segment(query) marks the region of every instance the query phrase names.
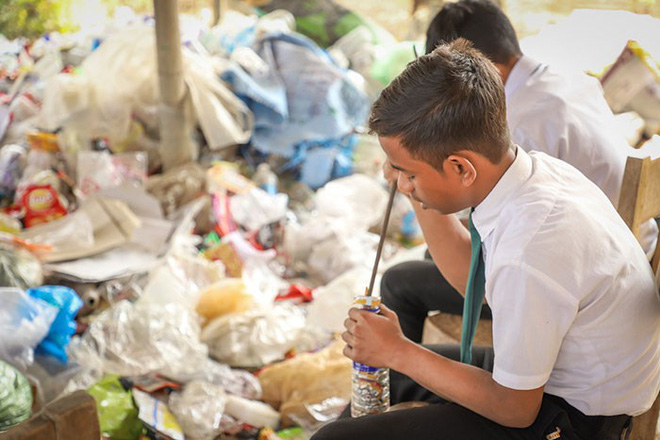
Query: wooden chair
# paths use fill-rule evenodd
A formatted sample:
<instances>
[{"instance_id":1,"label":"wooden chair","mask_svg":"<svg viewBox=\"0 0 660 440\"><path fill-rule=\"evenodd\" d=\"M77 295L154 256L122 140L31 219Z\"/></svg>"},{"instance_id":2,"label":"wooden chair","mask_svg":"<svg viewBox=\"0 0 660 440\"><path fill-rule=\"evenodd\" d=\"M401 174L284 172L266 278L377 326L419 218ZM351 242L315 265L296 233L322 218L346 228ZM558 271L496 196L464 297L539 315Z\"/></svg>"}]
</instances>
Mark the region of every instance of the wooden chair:
<instances>
[{"instance_id":1,"label":"wooden chair","mask_svg":"<svg viewBox=\"0 0 660 440\"><path fill-rule=\"evenodd\" d=\"M629 157L626 164L618 209L619 213L637 238L640 239L640 225L648 220L660 217L660 158L654 159L646 158L642 159ZM660 395L650 410L642 415L635 417L630 440L655 440L660 408ZM657 280L660 285L660 245L657 245L652 261L652 266Z\"/></svg>"}]
</instances>

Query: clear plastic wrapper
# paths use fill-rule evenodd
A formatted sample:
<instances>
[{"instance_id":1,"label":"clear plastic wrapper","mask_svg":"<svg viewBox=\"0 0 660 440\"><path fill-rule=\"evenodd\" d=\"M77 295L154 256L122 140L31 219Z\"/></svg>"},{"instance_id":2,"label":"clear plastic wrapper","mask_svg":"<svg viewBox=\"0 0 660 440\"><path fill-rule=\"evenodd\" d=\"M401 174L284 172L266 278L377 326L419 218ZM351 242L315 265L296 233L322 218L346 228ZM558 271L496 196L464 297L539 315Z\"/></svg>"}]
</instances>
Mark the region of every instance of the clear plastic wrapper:
<instances>
[{"instance_id":1,"label":"clear plastic wrapper","mask_svg":"<svg viewBox=\"0 0 660 440\"><path fill-rule=\"evenodd\" d=\"M78 342L70 346L69 355L79 364L93 368L101 364L104 372L130 376L135 376L156 372L175 379L190 377L199 373L205 364L208 354L207 347L200 342L200 327L194 314L173 304L162 304L135 305L125 301L121 301L113 307L100 314L90 325L87 331Z\"/></svg>"},{"instance_id":2,"label":"clear plastic wrapper","mask_svg":"<svg viewBox=\"0 0 660 440\"><path fill-rule=\"evenodd\" d=\"M198 164L194 163L190 163L170 170L164 174L150 177L145 186L148 192L157 198L160 202L164 211L168 217L174 214L179 208L195 199L200 195L204 194L206 186L206 174L203 168Z\"/></svg>"},{"instance_id":3,"label":"clear plastic wrapper","mask_svg":"<svg viewBox=\"0 0 660 440\"><path fill-rule=\"evenodd\" d=\"M374 179L362 174L357 174L330 182L316 193L316 204L319 215L348 220L350 230L365 230L378 224L387 203L387 191Z\"/></svg>"},{"instance_id":4,"label":"clear plastic wrapper","mask_svg":"<svg viewBox=\"0 0 660 440\"><path fill-rule=\"evenodd\" d=\"M19 288L0 288L0 298L2 306L0 310L0 359L4 360L19 368L24 369L34 362L34 349L48 333L51 326L58 312L58 308L36 298L32 298Z\"/></svg>"},{"instance_id":5,"label":"clear plastic wrapper","mask_svg":"<svg viewBox=\"0 0 660 440\"><path fill-rule=\"evenodd\" d=\"M341 414L349 403L349 400L341 397L329 397L320 402L304 405L306 412L302 414L295 413L290 416L292 421L297 425L304 429L310 436L324 425L338 419Z\"/></svg>"},{"instance_id":6,"label":"clear plastic wrapper","mask_svg":"<svg viewBox=\"0 0 660 440\"><path fill-rule=\"evenodd\" d=\"M88 249L93 247L95 243L93 222L85 211L81 210L53 221L51 227L46 229L44 228L31 229L29 237L30 241L45 245L49 245L54 248L65 247L78 247L84 249Z\"/></svg>"},{"instance_id":7,"label":"clear plastic wrapper","mask_svg":"<svg viewBox=\"0 0 660 440\"><path fill-rule=\"evenodd\" d=\"M261 228L272 223L279 221L285 218L287 209L288 197L286 194L270 194L259 188L255 188L245 194L237 195L231 198L230 202L232 215L235 221L249 231L259 230Z\"/></svg>"},{"instance_id":8,"label":"clear plastic wrapper","mask_svg":"<svg viewBox=\"0 0 660 440\"><path fill-rule=\"evenodd\" d=\"M286 352L295 346L305 325L305 317L302 310L296 306L288 304L280 304L267 309L255 309L242 314L235 314L223 316L212 321L202 331L202 341L208 345L210 354L215 358L232 366L247 367L259 367L283 358Z\"/></svg>"},{"instance_id":9,"label":"clear plastic wrapper","mask_svg":"<svg viewBox=\"0 0 660 440\"><path fill-rule=\"evenodd\" d=\"M111 154L107 152L84 151L77 154L77 181L80 192L85 198L95 194L103 189L116 187L126 182L135 185L141 185L147 180L148 158L146 153L140 152L133 153Z\"/></svg>"},{"instance_id":10,"label":"clear plastic wrapper","mask_svg":"<svg viewBox=\"0 0 660 440\"><path fill-rule=\"evenodd\" d=\"M222 418L227 400L227 395L222 387L213 383L201 381L192 381L185 386L182 392L172 394L169 399L169 408L175 416L187 438L191 440L212 440L222 433Z\"/></svg>"},{"instance_id":11,"label":"clear plastic wrapper","mask_svg":"<svg viewBox=\"0 0 660 440\"><path fill-rule=\"evenodd\" d=\"M0 286L26 288L38 286L43 283L43 274L40 261L30 252L22 248L0 243Z\"/></svg>"},{"instance_id":12,"label":"clear plastic wrapper","mask_svg":"<svg viewBox=\"0 0 660 440\"><path fill-rule=\"evenodd\" d=\"M314 273L324 284L336 279L340 276L348 271L357 267L364 267L368 268L373 262L378 242L378 236L368 232L348 232L344 235L340 235L336 240L327 240L314 247L309 259L308 266L312 269Z\"/></svg>"},{"instance_id":13,"label":"clear plastic wrapper","mask_svg":"<svg viewBox=\"0 0 660 440\"><path fill-rule=\"evenodd\" d=\"M26 152L25 148L19 145L6 145L0 149L0 201L4 198L12 200L21 175L26 164Z\"/></svg>"},{"instance_id":14,"label":"clear plastic wrapper","mask_svg":"<svg viewBox=\"0 0 660 440\"><path fill-rule=\"evenodd\" d=\"M230 368L228 365L222 364L211 359L207 359L205 365L201 368L201 372L190 379L206 381L221 387L228 393L248 399L255 400L262 398L262 389L258 378L249 372L244 370Z\"/></svg>"}]
</instances>

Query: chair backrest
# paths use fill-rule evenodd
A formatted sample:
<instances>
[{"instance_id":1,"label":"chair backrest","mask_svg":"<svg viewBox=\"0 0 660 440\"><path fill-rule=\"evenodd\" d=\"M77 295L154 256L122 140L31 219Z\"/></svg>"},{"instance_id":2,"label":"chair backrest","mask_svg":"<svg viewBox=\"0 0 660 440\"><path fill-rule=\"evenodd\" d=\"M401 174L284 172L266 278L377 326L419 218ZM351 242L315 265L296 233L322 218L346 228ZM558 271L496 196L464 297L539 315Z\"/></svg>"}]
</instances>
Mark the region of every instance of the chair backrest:
<instances>
[{"instance_id":1,"label":"chair backrest","mask_svg":"<svg viewBox=\"0 0 660 440\"><path fill-rule=\"evenodd\" d=\"M642 159L633 157L628 157L626 164L619 201L618 212L636 237L640 240L640 225L650 219L660 217L660 158L652 159L648 157ZM660 285L660 236L652 262L652 266L657 279Z\"/></svg>"}]
</instances>

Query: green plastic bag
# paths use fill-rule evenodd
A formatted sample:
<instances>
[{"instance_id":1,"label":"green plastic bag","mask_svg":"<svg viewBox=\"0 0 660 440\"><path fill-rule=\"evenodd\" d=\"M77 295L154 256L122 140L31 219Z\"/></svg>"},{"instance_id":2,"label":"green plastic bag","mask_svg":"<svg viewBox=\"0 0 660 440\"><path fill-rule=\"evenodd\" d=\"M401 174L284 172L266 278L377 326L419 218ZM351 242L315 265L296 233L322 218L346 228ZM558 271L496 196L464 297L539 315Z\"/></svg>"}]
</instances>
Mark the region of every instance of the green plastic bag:
<instances>
[{"instance_id":1,"label":"green plastic bag","mask_svg":"<svg viewBox=\"0 0 660 440\"><path fill-rule=\"evenodd\" d=\"M33 399L30 385L26 377L13 367L4 362L0 361L0 433L30 418Z\"/></svg>"},{"instance_id":2,"label":"green plastic bag","mask_svg":"<svg viewBox=\"0 0 660 440\"><path fill-rule=\"evenodd\" d=\"M143 426L138 417L138 410L134 404L131 392L126 390L120 382L118 375L106 375L103 379L91 387L88 391L96 400L101 432L114 440L137 440L143 431Z\"/></svg>"},{"instance_id":3,"label":"green plastic bag","mask_svg":"<svg viewBox=\"0 0 660 440\"><path fill-rule=\"evenodd\" d=\"M385 87L404 70L411 61L415 60L415 52L420 56L425 53L425 48L423 42L404 41L391 46L391 47L377 59L375 59L370 72L370 76L378 81Z\"/></svg>"},{"instance_id":4,"label":"green plastic bag","mask_svg":"<svg viewBox=\"0 0 660 440\"><path fill-rule=\"evenodd\" d=\"M378 43L380 34L388 32L375 24L352 11L331 0L267 0L259 3L259 11L264 14L280 9L287 10L294 15L296 23L296 30L314 41L321 47L326 48L359 26L366 26L372 33L374 37L374 43Z\"/></svg>"}]
</instances>

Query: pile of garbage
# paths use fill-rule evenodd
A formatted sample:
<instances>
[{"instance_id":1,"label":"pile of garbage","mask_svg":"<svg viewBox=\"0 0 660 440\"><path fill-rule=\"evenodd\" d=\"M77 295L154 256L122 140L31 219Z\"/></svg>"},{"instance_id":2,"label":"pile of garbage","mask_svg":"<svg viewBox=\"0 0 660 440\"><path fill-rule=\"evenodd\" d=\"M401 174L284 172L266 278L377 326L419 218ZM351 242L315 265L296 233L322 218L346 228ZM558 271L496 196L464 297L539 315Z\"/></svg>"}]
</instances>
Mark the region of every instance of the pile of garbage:
<instances>
[{"instance_id":1,"label":"pile of garbage","mask_svg":"<svg viewBox=\"0 0 660 440\"><path fill-rule=\"evenodd\" d=\"M345 26L333 27L332 41L318 42L294 29L304 21L279 8L261 16L230 12L213 28L182 22L182 45L188 108L186 113L194 142L196 161L164 170L158 128L159 94L153 19L136 16L95 33L51 34L32 42L0 39L0 357L0 381L17 385L6 413L0 413L0 430L11 427L56 398L83 388L96 398L102 432L108 438L214 439L218 436L262 439L305 438L344 409L350 394L350 363L343 355L338 333L351 302L368 284L387 197L387 186L380 173L384 157L375 138L363 132L369 107L377 92L415 56L409 43L407 55L385 65L376 55L401 52L401 43L364 21L336 16ZM407 198L397 198L381 273L391 264L420 255L420 233Z\"/></svg>"},{"instance_id":2,"label":"pile of garbage","mask_svg":"<svg viewBox=\"0 0 660 440\"><path fill-rule=\"evenodd\" d=\"M85 389L97 400L101 429L106 438L212 439L217 438L304 439L343 410L350 395L351 362L342 355L343 342L337 337L353 297L363 292L369 280L388 192L381 170L384 158L376 139L363 130L371 101L423 49L421 42L399 42L372 23L343 8L317 11L317 2L271 1L251 15L228 10L217 27L181 22L187 118L195 147L195 161L164 170L159 132L159 92L153 19L132 14L100 31L45 35L34 41L0 39L0 355L0 415L0 432L28 418L31 411L75 390ZM407 197L396 196L379 275L396 262L422 257L421 234ZM606 89L615 91L628 74L619 62L610 73ZM619 98L621 110L642 109L631 97ZM646 125L638 127L637 137L658 121L655 114L644 114ZM649 65L633 43L627 51Z\"/></svg>"}]
</instances>

